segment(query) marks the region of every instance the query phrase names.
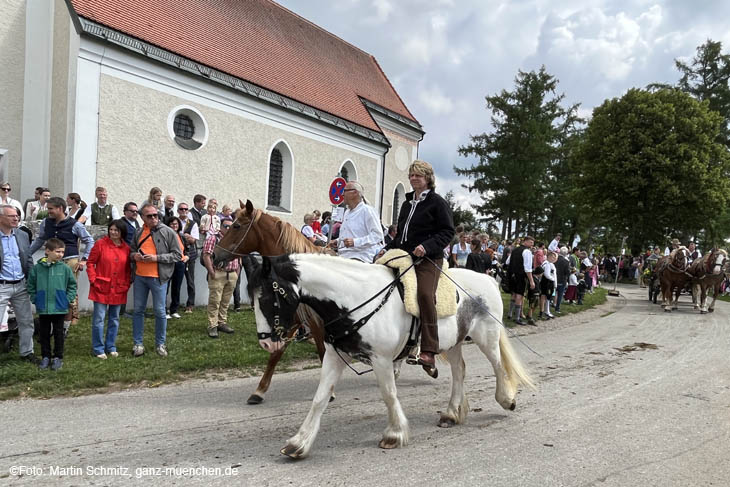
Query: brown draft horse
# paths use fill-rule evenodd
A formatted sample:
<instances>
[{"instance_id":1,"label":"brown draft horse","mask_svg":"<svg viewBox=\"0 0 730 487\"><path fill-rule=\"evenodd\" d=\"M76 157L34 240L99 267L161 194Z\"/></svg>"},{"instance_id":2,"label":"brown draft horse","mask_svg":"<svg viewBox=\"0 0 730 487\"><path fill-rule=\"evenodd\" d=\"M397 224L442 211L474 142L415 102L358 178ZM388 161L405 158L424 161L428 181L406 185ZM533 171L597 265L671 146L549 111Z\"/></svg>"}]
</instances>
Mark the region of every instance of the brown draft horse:
<instances>
[{"instance_id":1,"label":"brown draft horse","mask_svg":"<svg viewBox=\"0 0 730 487\"><path fill-rule=\"evenodd\" d=\"M682 246L672 251L669 256L662 257L657 264L657 274L660 280L663 300L662 304L665 312L671 312L672 309L678 309L677 302L681 291L692 278L692 275L688 273L688 262L689 252L686 247ZM676 296L672 299L673 291Z\"/></svg>"},{"instance_id":2,"label":"brown draft horse","mask_svg":"<svg viewBox=\"0 0 730 487\"><path fill-rule=\"evenodd\" d=\"M276 256L292 253L319 253L325 251L323 247L317 247L302 235L300 231L289 224L254 207L249 199L245 204L239 200L241 209L237 211L235 222L218 244L215 253L215 264L257 251L261 256ZM293 327L287 339L291 339L305 320L308 324L321 361L325 352L323 330L319 316L306 305L300 305L297 310L297 314L299 326ZM264 396L268 389L275 369L289 343L287 340L281 349L270 354L266 369L255 391L247 400L247 404L259 404L264 401Z\"/></svg>"},{"instance_id":3,"label":"brown draft horse","mask_svg":"<svg viewBox=\"0 0 730 487\"><path fill-rule=\"evenodd\" d=\"M688 272L693 275L693 300L695 303L695 309L699 308L701 314L714 311L714 307L717 297L720 293L720 288L725 276L725 273L729 271L730 260L726 251L721 249L714 249L701 258L695 260L690 266ZM713 288L713 301L707 309L707 290Z\"/></svg>"}]
</instances>

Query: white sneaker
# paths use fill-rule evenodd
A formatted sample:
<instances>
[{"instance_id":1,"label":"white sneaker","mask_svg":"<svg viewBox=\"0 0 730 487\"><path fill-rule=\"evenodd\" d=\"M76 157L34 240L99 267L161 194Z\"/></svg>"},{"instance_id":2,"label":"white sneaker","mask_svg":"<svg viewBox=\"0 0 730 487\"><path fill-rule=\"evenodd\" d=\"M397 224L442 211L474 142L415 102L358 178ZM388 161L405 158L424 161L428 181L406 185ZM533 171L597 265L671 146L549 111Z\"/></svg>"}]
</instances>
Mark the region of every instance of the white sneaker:
<instances>
[{"instance_id":1,"label":"white sneaker","mask_svg":"<svg viewBox=\"0 0 730 487\"><path fill-rule=\"evenodd\" d=\"M96 355L96 358L100 359L105 360L107 359L107 355L104 353L103 353Z\"/></svg>"},{"instance_id":2,"label":"white sneaker","mask_svg":"<svg viewBox=\"0 0 730 487\"><path fill-rule=\"evenodd\" d=\"M110 356L114 358L118 357L118 355L119 355L117 351L111 351L113 352L109 352L109 356Z\"/></svg>"},{"instance_id":3,"label":"white sneaker","mask_svg":"<svg viewBox=\"0 0 730 487\"><path fill-rule=\"evenodd\" d=\"M170 319L173 317L169 314L170 313L166 314L166 319Z\"/></svg>"},{"instance_id":4,"label":"white sneaker","mask_svg":"<svg viewBox=\"0 0 730 487\"><path fill-rule=\"evenodd\" d=\"M142 356L144 353L144 346L141 344L135 344L133 347L133 355L136 357Z\"/></svg>"},{"instance_id":5,"label":"white sneaker","mask_svg":"<svg viewBox=\"0 0 730 487\"><path fill-rule=\"evenodd\" d=\"M177 319L181 319L181 315L178 313L176 312L172 314L171 317Z\"/></svg>"},{"instance_id":6,"label":"white sneaker","mask_svg":"<svg viewBox=\"0 0 730 487\"><path fill-rule=\"evenodd\" d=\"M163 357L167 357L168 355L167 349L165 344L161 344L157 346L156 349L157 354Z\"/></svg>"}]
</instances>

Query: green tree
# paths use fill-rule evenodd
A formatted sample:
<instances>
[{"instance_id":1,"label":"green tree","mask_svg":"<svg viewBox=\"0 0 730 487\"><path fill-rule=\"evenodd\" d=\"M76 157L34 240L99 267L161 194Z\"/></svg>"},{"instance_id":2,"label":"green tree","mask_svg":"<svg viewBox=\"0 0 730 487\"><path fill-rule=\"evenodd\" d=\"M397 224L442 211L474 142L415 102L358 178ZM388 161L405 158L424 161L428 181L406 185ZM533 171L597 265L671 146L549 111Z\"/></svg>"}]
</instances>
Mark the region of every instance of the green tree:
<instances>
[{"instance_id":1,"label":"green tree","mask_svg":"<svg viewBox=\"0 0 730 487\"><path fill-rule=\"evenodd\" d=\"M730 148L730 54L722 54L722 43L708 39L705 43L697 47L696 54L688 64L675 58L675 66L682 75L675 87L689 94L698 100L708 102L710 110L717 112L723 117L724 121L719 135L722 142ZM669 87L662 84L652 84L649 88L659 89Z\"/></svg>"},{"instance_id":2,"label":"green tree","mask_svg":"<svg viewBox=\"0 0 730 487\"><path fill-rule=\"evenodd\" d=\"M600 218L599 223L618 235L628 235L630 248L643 248L648 243L662 243L666 237L681 234L697 234L715 217L721 213L728 202L730 186L730 158L724 145L717 141L724 121L721 116L687 94L675 89L661 89L655 92L631 88L624 96L606 101L595 109L580 150L579 165L579 184L587 201Z\"/></svg>"},{"instance_id":3,"label":"green tree","mask_svg":"<svg viewBox=\"0 0 730 487\"><path fill-rule=\"evenodd\" d=\"M481 228L474 213L468 209L457 207L457 204L455 200L453 191L449 191L444 196L444 198L451 209L453 218L454 225L455 227L461 225L466 229L470 229Z\"/></svg>"},{"instance_id":4,"label":"green tree","mask_svg":"<svg viewBox=\"0 0 730 487\"><path fill-rule=\"evenodd\" d=\"M564 95L556 93L558 79L548 74L544 66L537 72L517 72L514 91L503 90L500 94L486 97L486 106L491 112L492 132L471 136L469 144L459 147L458 151L461 156L478 158L478 162L466 168L453 167L456 173L467 177L472 181L463 187L480 194L483 203L474 207L484 217L502 222L502 238L511 237L511 230L515 228L516 233L528 232L533 233L544 228L547 222L546 205L556 188L555 168L561 164L565 155L563 145L567 138L576 131L576 127L580 120L576 114L578 105L563 108Z\"/></svg>"}]
</instances>

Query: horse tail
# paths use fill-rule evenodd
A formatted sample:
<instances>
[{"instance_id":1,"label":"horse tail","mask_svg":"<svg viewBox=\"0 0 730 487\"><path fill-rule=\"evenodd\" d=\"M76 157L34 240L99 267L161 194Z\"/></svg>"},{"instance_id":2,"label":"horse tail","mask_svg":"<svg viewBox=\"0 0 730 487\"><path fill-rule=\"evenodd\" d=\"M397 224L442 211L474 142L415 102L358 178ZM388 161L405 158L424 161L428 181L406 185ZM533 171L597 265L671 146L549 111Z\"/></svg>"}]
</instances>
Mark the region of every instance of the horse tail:
<instances>
[{"instance_id":1,"label":"horse tail","mask_svg":"<svg viewBox=\"0 0 730 487\"><path fill-rule=\"evenodd\" d=\"M515 391L519 385L522 384L532 389L536 389L534 383L519 359L511 344L504 328L500 329L499 343L501 360L507 374L507 380L513 387Z\"/></svg>"}]
</instances>

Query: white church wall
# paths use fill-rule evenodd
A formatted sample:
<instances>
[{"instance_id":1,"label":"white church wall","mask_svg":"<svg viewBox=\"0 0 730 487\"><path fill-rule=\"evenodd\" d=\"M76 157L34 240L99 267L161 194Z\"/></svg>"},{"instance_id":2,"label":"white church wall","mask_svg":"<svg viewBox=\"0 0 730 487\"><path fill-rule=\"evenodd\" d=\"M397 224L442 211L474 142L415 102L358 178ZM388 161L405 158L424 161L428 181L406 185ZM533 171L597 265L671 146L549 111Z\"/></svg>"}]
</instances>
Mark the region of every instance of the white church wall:
<instances>
[{"instance_id":1,"label":"white church wall","mask_svg":"<svg viewBox=\"0 0 730 487\"><path fill-rule=\"evenodd\" d=\"M351 160L356 167L370 200L379 201L380 179L379 169L383 146L267 104L117 48L82 38L79 66L76 143L85 144L85 149L76 146L75 165L91 170L90 154L96 153L95 183L81 194L88 199L95 185L107 186L112 204L122 205L126 201L142 202L152 185L161 187L164 193L173 193L179 201L191 202L193 194L200 193L217 198L220 205L248 198L258 207L266 207L266 185L270 150L277 141L284 141L291 149L294 165L293 199L291 211L273 214L298 226L304 213L313 209L328 210L327 191L343 160ZM192 106L204 116L209 130L207 143L198 150L183 150L169 135L166 123L171 111L181 105ZM98 93L99 106L97 111L91 101L85 104L81 97L92 98L95 88ZM98 140L97 148L90 139ZM79 157L86 150L87 156Z\"/></svg>"},{"instance_id":2,"label":"white church wall","mask_svg":"<svg viewBox=\"0 0 730 487\"><path fill-rule=\"evenodd\" d=\"M21 194L21 182L22 122L23 117L25 56L26 0L3 0L2 16L0 14L0 66L2 66L2 76L0 76L0 93L2 93L2 108L0 112L0 150L7 150L2 159L7 168L5 175L13 185L13 197L20 200L22 195L24 201L26 196Z\"/></svg>"}]
</instances>

